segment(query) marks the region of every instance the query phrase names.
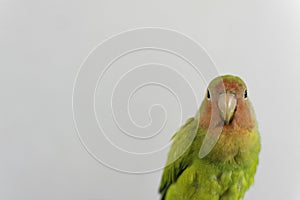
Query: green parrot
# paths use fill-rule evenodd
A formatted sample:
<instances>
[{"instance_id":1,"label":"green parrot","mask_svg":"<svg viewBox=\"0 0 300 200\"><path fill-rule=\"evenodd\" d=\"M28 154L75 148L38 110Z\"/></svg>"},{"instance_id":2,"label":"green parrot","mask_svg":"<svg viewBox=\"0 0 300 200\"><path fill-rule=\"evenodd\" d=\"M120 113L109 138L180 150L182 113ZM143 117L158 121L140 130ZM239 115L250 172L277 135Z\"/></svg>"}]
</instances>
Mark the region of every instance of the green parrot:
<instances>
[{"instance_id":1,"label":"green parrot","mask_svg":"<svg viewBox=\"0 0 300 200\"><path fill-rule=\"evenodd\" d=\"M244 198L245 193L253 183L256 170L258 164L260 148L260 137L253 108L249 99L246 85L243 80L236 76L226 75L213 79L209 85L204 99L195 117L188 119L184 125L179 129L172 138L172 145L169 152L167 163L164 169L159 190L161 196L161 200L239 200Z\"/></svg>"}]
</instances>

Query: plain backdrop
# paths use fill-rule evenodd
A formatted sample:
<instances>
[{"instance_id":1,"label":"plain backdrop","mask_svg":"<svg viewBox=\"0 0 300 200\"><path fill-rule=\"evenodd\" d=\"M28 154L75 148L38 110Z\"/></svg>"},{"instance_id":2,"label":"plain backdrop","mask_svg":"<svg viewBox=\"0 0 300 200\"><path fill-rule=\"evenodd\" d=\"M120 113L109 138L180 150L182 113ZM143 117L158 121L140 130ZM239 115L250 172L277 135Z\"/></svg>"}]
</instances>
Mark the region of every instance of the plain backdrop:
<instances>
[{"instance_id":1,"label":"plain backdrop","mask_svg":"<svg viewBox=\"0 0 300 200\"><path fill-rule=\"evenodd\" d=\"M250 200L282 199L293 200L300 199L300 172L300 135L299 130L300 94L299 90L300 60L300 2L296 0L254 0L250 1L230 0L225 1L207 0L180 1L138 0L119 1L113 0L100 1L56 0L0 0L0 200L36 200L40 199L55 200L94 200L109 199L148 200L159 199L157 192L161 171L142 175L132 175L119 173L101 165L92 158L81 145L76 133L72 116L72 92L74 80L81 63L95 46L112 35L133 28L154 26L176 30L189 36L204 46L216 64L220 73L230 73L239 75L245 79L249 88L249 94L254 105L259 123L262 141L262 148L259 166L254 185L247 193L245 199ZM204 95L204 90L199 92L199 99Z\"/></svg>"}]
</instances>

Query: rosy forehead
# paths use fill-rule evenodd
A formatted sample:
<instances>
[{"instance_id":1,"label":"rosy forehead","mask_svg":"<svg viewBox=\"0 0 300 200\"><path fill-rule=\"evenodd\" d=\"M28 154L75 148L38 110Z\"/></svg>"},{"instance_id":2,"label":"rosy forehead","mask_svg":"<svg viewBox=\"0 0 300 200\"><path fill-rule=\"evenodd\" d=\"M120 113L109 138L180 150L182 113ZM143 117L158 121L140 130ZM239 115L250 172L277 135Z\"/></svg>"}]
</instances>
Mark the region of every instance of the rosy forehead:
<instances>
[{"instance_id":1,"label":"rosy forehead","mask_svg":"<svg viewBox=\"0 0 300 200\"><path fill-rule=\"evenodd\" d=\"M223 80L224 81L220 81L212 88L209 89L213 90L213 93L220 93L224 92L225 89L227 91L225 92L230 92L239 93L243 92L245 89L245 85L244 85L240 83L235 81Z\"/></svg>"}]
</instances>

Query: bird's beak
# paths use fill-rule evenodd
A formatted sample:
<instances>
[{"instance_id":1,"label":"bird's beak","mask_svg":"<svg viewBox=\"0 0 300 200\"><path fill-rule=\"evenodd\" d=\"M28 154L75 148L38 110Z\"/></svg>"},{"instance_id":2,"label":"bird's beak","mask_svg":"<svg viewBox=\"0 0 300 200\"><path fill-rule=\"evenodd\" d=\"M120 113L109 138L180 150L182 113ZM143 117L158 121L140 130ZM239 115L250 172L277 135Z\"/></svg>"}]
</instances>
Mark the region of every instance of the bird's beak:
<instances>
[{"instance_id":1,"label":"bird's beak","mask_svg":"<svg viewBox=\"0 0 300 200\"><path fill-rule=\"evenodd\" d=\"M231 93L223 93L219 95L218 104L218 105L222 119L224 120L225 124L229 124L231 121L233 117L234 113L236 109L237 104L237 100L235 95Z\"/></svg>"}]
</instances>

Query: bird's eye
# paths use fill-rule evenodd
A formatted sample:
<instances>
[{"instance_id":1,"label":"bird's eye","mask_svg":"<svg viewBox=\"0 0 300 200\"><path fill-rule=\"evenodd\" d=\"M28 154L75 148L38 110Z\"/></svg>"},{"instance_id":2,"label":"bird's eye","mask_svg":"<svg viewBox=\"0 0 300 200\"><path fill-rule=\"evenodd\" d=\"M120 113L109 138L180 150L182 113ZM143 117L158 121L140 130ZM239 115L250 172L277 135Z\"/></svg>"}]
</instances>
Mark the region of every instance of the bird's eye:
<instances>
[{"instance_id":1,"label":"bird's eye","mask_svg":"<svg viewBox=\"0 0 300 200\"><path fill-rule=\"evenodd\" d=\"M247 88L244 92L244 99L247 99L248 95Z\"/></svg>"},{"instance_id":2,"label":"bird's eye","mask_svg":"<svg viewBox=\"0 0 300 200\"><path fill-rule=\"evenodd\" d=\"M211 100L210 99L211 97L210 92L207 88L207 99Z\"/></svg>"}]
</instances>

